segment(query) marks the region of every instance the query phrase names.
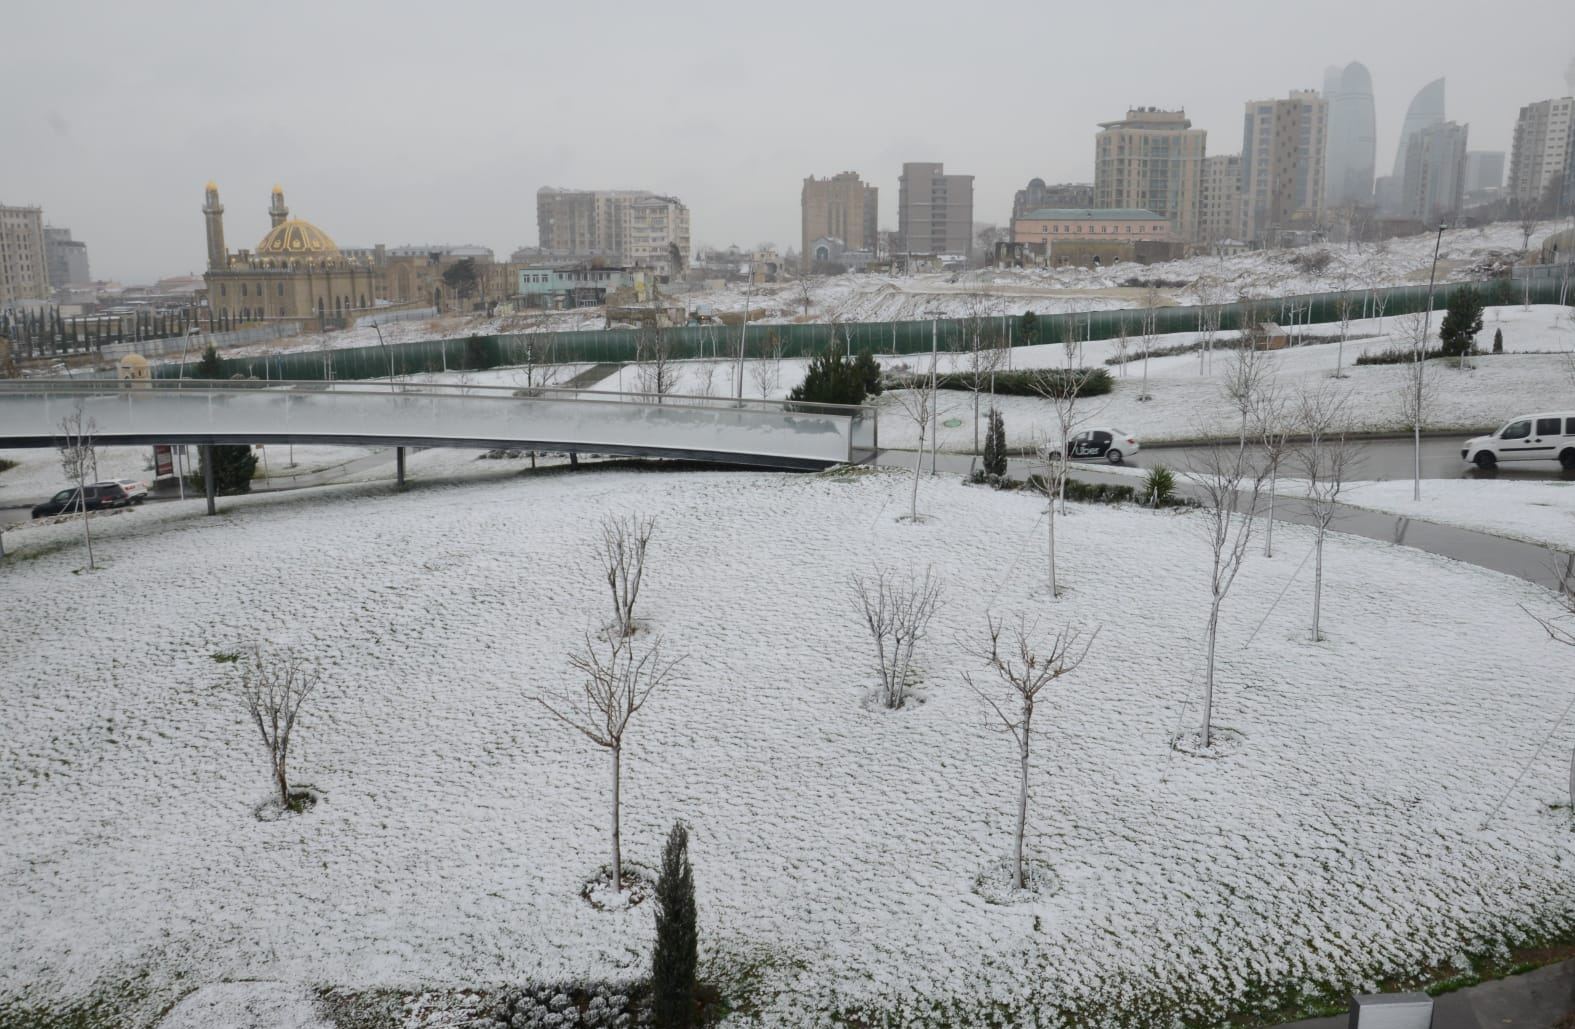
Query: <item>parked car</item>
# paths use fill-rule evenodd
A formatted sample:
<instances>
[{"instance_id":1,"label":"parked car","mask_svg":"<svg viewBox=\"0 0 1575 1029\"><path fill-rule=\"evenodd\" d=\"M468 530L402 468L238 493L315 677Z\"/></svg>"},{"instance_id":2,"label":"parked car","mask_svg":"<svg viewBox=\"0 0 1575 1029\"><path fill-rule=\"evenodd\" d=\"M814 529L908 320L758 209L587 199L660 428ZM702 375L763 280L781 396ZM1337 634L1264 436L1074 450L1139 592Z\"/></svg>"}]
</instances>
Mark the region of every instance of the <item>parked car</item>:
<instances>
[{"instance_id":1,"label":"parked car","mask_svg":"<svg viewBox=\"0 0 1575 1029\"><path fill-rule=\"evenodd\" d=\"M1090 460L1102 458L1112 464L1119 464L1139 451L1140 445L1135 436L1122 430L1106 427L1095 427L1074 435L1069 442L1068 455L1071 460ZM1050 456L1059 456L1060 448L1052 447Z\"/></svg>"},{"instance_id":2,"label":"parked car","mask_svg":"<svg viewBox=\"0 0 1575 1029\"><path fill-rule=\"evenodd\" d=\"M133 504L141 504L147 499L149 492L148 484L142 480L128 479L118 479L107 481L119 485L125 490L129 502Z\"/></svg>"},{"instance_id":3,"label":"parked car","mask_svg":"<svg viewBox=\"0 0 1575 1029\"><path fill-rule=\"evenodd\" d=\"M1575 411L1521 415L1511 420L1495 433L1469 439L1461 449L1462 459L1485 469L1494 468L1499 462L1558 461L1564 469L1575 470Z\"/></svg>"},{"instance_id":4,"label":"parked car","mask_svg":"<svg viewBox=\"0 0 1575 1029\"><path fill-rule=\"evenodd\" d=\"M49 499L33 507L30 516L37 518L79 511L83 505L89 510L123 507L130 503L127 493L118 483L94 483L85 487L80 494L76 486L61 490Z\"/></svg>"}]
</instances>

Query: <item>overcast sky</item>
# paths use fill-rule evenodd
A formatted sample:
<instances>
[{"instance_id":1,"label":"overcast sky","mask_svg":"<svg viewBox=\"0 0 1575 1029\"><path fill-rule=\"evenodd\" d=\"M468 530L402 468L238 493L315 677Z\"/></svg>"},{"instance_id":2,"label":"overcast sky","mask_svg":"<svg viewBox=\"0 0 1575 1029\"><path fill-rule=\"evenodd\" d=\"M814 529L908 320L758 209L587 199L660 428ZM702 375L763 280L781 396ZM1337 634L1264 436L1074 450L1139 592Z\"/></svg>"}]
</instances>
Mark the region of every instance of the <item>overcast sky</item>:
<instances>
[{"instance_id":1,"label":"overcast sky","mask_svg":"<svg viewBox=\"0 0 1575 1029\"><path fill-rule=\"evenodd\" d=\"M278 180L293 214L318 224L342 245L474 241L506 254L536 240L534 196L537 187L646 188L678 195L691 209L695 244L798 244L801 178L852 169L880 188L881 227L895 227L897 179L902 161L944 160L948 171L976 175L975 220L1005 222L1014 192L1030 179L1091 180L1095 123L1120 118L1129 105L1184 106L1213 153L1239 153L1243 101L1321 87L1325 66L1360 59L1372 72L1377 103L1379 171L1388 171L1405 105L1424 82L1447 75L1449 117L1469 123L1472 149L1508 149L1518 106L1568 92L1575 31L1569 0L1521 0L1502 8L1419 0L1316 0L1308 4L1146 2L1067 4L1041 0L887 4L840 2L515 3L274 1L266 4L9 0L0 16L0 203L42 205L46 219L87 240L94 275L134 282L203 269L202 184L211 177L221 186L229 248L251 247L266 232L268 192Z\"/></svg>"}]
</instances>

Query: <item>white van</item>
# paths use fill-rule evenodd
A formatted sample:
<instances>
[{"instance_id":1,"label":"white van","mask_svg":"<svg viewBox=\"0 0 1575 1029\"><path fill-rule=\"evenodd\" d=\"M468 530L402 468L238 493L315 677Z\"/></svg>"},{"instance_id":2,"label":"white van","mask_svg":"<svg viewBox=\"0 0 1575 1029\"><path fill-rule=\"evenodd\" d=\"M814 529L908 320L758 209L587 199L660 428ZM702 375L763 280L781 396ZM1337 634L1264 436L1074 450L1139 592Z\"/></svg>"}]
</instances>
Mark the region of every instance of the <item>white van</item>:
<instances>
[{"instance_id":1,"label":"white van","mask_svg":"<svg viewBox=\"0 0 1575 1029\"><path fill-rule=\"evenodd\" d=\"M1575 470L1575 412L1521 415L1512 420L1494 434L1469 439L1462 449L1462 459L1471 462L1484 469L1495 467L1499 462L1514 462L1538 460L1557 461L1566 469Z\"/></svg>"}]
</instances>

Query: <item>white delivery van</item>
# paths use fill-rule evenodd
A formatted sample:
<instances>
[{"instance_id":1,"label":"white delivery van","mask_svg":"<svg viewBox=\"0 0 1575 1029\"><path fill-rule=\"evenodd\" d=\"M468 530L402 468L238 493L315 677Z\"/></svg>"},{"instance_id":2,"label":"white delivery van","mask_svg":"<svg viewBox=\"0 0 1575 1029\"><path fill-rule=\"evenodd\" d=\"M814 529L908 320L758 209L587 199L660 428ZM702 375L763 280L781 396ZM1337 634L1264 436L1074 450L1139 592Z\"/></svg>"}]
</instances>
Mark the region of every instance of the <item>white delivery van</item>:
<instances>
[{"instance_id":1,"label":"white delivery van","mask_svg":"<svg viewBox=\"0 0 1575 1029\"><path fill-rule=\"evenodd\" d=\"M1559 412L1521 415L1513 419L1493 434L1469 439L1462 448L1462 459L1483 468L1491 468L1502 462L1557 461L1566 469L1575 469L1575 412Z\"/></svg>"}]
</instances>

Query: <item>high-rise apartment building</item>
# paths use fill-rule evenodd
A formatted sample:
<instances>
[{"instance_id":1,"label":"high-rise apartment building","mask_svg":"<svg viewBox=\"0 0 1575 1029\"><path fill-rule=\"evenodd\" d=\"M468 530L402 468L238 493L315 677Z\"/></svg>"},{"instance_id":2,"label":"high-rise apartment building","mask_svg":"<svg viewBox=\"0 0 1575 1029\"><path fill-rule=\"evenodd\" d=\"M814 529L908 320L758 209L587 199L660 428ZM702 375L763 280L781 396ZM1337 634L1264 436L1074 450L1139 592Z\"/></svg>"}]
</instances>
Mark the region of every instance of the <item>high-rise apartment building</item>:
<instances>
[{"instance_id":1,"label":"high-rise apartment building","mask_svg":"<svg viewBox=\"0 0 1575 1029\"><path fill-rule=\"evenodd\" d=\"M1325 165L1325 197L1327 205L1336 207L1367 206L1373 202L1376 153L1376 122L1371 76L1363 64L1355 62L1343 67L1332 67L1326 71L1323 98L1328 103L1327 154Z\"/></svg>"},{"instance_id":2,"label":"high-rise apartment building","mask_svg":"<svg viewBox=\"0 0 1575 1029\"><path fill-rule=\"evenodd\" d=\"M1198 210L1198 225L1197 238L1204 242L1214 242L1241 237L1242 231L1241 155L1209 155L1203 161Z\"/></svg>"},{"instance_id":3,"label":"high-rise apartment building","mask_svg":"<svg viewBox=\"0 0 1575 1029\"><path fill-rule=\"evenodd\" d=\"M813 242L825 238L840 240L848 250L873 250L877 247L878 225L878 188L864 183L856 172L848 171L822 180L811 176L804 179L801 195L801 215L802 239L800 253L801 271L811 270Z\"/></svg>"},{"instance_id":4,"label":"high-rise apartment building","mask_svg":"<svg viewBox=\"0 0 1575 1029\"><path fill-rule=\"evenodd\" d=\"M1047 185L1042 178L1031 179L1026 188L1015 192L1012 214L1012 221L1025 217L1031 212L1043 209L1083 209L1095 207L1094 187L1092 183L1066 183Z\"/></svg>"},{"instance_id":5,"label":"high-rise apartment building","mask_svg":"<svg viewBox=\"0 0 1575 1029\"><path fill-rule=\"evenodd\" d=\"M909 254L971 256L973 240L973 175L947 175L941 163L904 163L899 183L898 227L900 249Z\"/></svg>"},{"instance_id":6,"label":"high-rise apartment building","mask_svg":"<svg viewBox=\"0 0 1575 1029\"><path fill-rule=\"evenodd\" d=\"M1408 151L1405 158L1405 176L1401 184L1400 211L1402 216L1433 225L1455 221L1461 208L1465 181L1468 127L1454 122L1445 122L1413 132L1408 139Z\"/></svg>"},{"instance_id":7,"label":"high-rise apartment building","mask_svg":"<svg viewBox=\"0 0 1575 1029\"><path fill-rule=\"evenodd\" d=\"M1242 157L1242 193L1244 233L1250 240L1264 240L1276 231L1294 228L1310 228L1322 222L1324 216L1327 133L1327 104L1316 91L1293 91L1288 98L1247 102L1245 112Z\"/></svg>"},{"instance_id":8,"label":"high-rise apartment building","mask_svg":"<svg viewBox=\"0 0 1575 1029\"><path fill-rule=\"evenodd\" d=\"M43 229L48 282L52 288L62 288L75 285L85 285L91 281L86 242L71 239L71 229L45 225Z\"/></svg>"},{"instance_id":9,"label":"high-rise apartment building","mask_svg":"<svg viewBox=\"0 0 1575 1029\"><path fill-rule=\"evenodd\" d=\"M1440 78L1427 83L1415 96L1408 107L1402 125L1395 159L1391 174L1377 191L1380 213L1402 216L1407 202L1405 198L1406 165L1411 136L1429 127L1441 124L1445 121L1446 79Z\"/></svg>"},{"instance_id":10,"label":"high-rise apartment building","mask_svg":"<svg viewBox=\"0 0 1575 1029\"><path fill-rule=\"evenodd\" d=\"M1506 157L1505 151L1468 151L1466 158L1465 183L1464 188L1467 194L1500 189L1503 185Z\"/></svg>"},{"instance_id":11,"label":"high-rise apartment building","mask_svg":"<svg viewBox=\"0 0 1575 1029\"><path fill-rule=\"evenodd\" d=\"M1546 205L1546 214L1565 213L1575 199L1569 195L1569 181L1575 174L1575 114L1575 98L1567 97L1538 102L1521 107L1515 128L1507 191L1512 199L1523 205Z\"/></svg>"},{"instance_id":12,"label":"high-rise apartment building","mask_svg":"<svg viewBox=\"0 0 1575 1029\"><path fill-rule=\"evenodd\" d=\"M16 207L0 205L0 308L24 300L48 299L49 288L41 207Z\"/></svg>"},{"instance_id":13,"label":"high-rise apartment building","mask_svg":"<svg viewBox=\"0 0 1575 1029\"><path fill-rule=\"evenodd\" d=\"M1171 222L1173 235L1181 239L1196 238L1198 226L1198 204L1207 131L1193 128L1184 110L1169 111L1148 107L1129 110L1124 120L1102 123L1096 137L1094 200L1096 208L1117 209L1145 209L1162 215Z\"/></svg>"},{"instance_id":14,"label":"high-rise apartment building","mask_svg":"<svg viewBox=\"0 0 1575 1029\"><path fill-rule=\"evenodd\" d=\"M676 198L641 190L570 190L543 186L537 194L539 248L551 256L571 258L605 257L625 263L643 263L671 274L682 269L668 267L674 246L678 251L681 264L687 262L690 251L690 220L688 208Z\"/></svg>"}]
</instances>

